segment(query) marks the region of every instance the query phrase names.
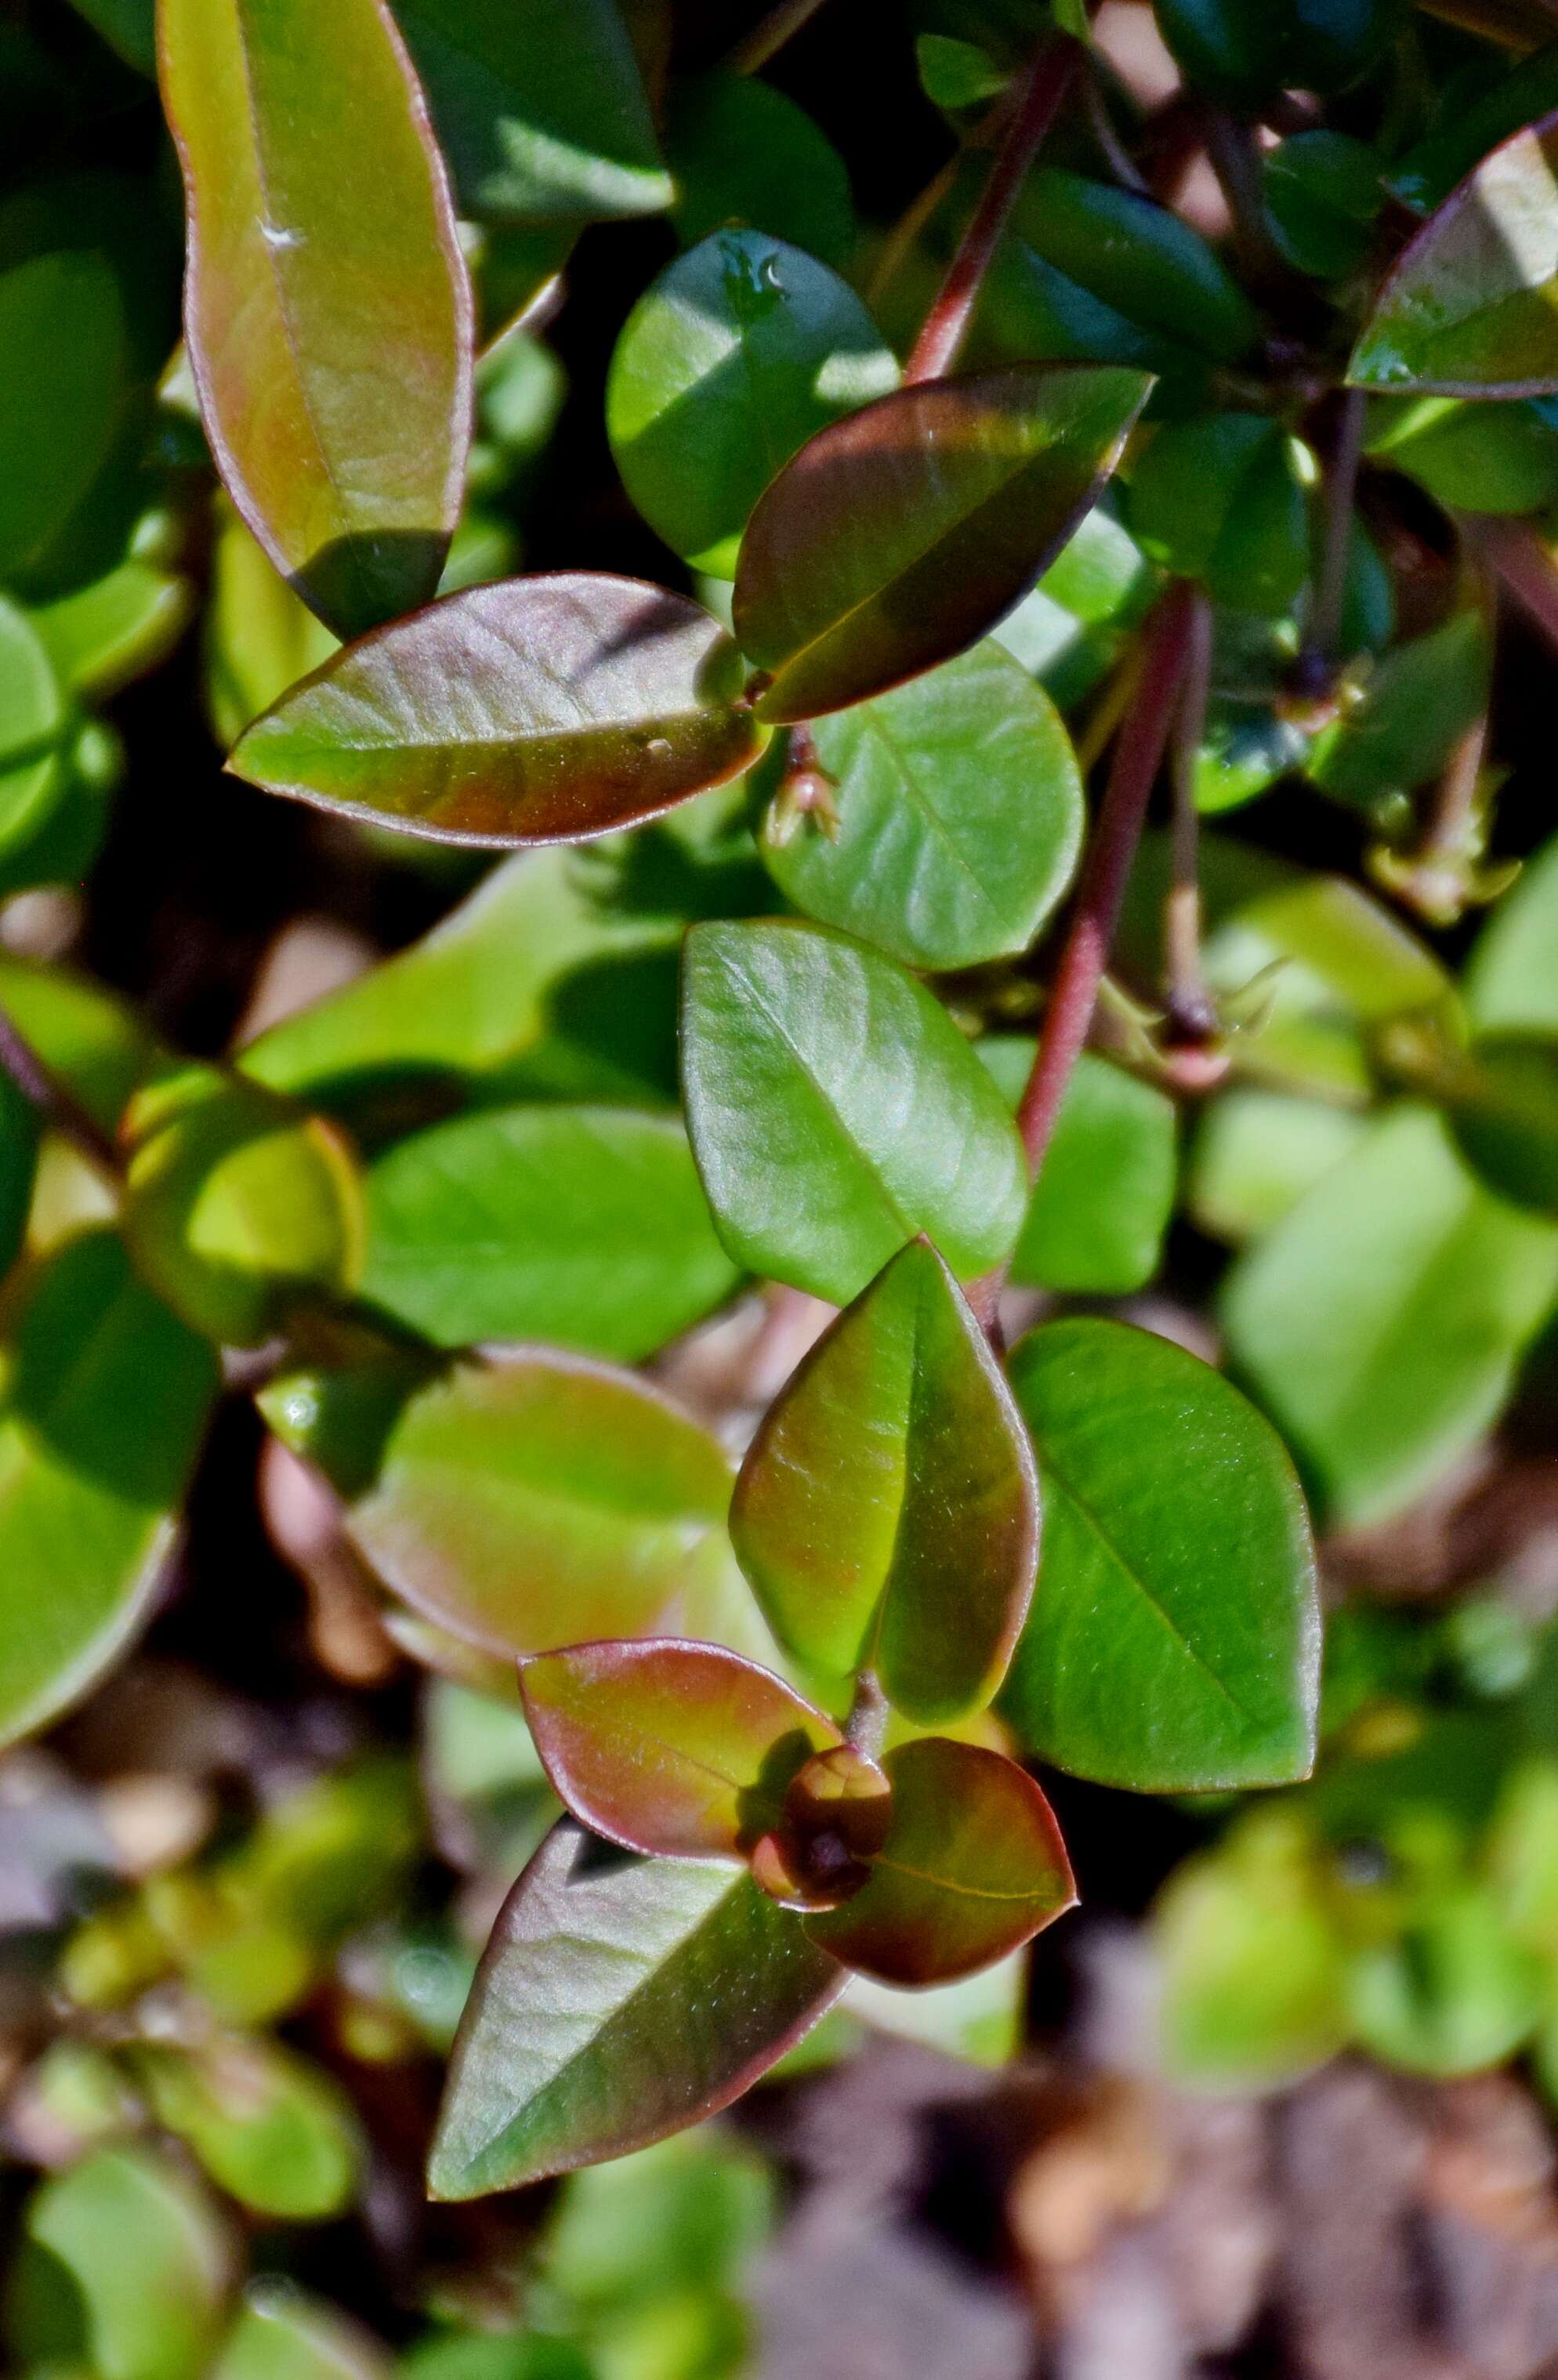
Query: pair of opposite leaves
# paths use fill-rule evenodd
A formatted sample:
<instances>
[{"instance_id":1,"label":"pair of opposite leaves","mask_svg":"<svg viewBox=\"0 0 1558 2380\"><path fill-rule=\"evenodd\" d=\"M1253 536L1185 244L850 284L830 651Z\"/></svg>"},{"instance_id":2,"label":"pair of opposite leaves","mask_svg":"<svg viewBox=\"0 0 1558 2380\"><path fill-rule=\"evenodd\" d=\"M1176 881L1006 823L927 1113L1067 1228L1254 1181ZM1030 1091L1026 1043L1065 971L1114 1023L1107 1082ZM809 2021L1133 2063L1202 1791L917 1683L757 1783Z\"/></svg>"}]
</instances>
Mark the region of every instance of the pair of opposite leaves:
<instances>
[{"instance_id":1,"label":"pair of opposite leaves","mask_svg":"<svg viewBox=\"0 0 1558 2380\"><path fill-rule=\"evenodd\" d=\"M769 1896L798 1912L808 1936L838 1961L895 1985L948 1982L1009 1953L1073 1901L1072 1879L1054 1820L1037 1784L998 1752L930 1734L899 1745L880 1765L849 1748L840 1727L773 1674L716 1645L643 1640L577 1645L522 1663L524 1704L539 1751L565 1803L592 1831L636 1852L747 1862ZM911 1723L951 1724L985 1706L1002 1682L1027 1614L1037 1568L1040 1494L1022 1420L972 1314L937 1253L922 1239L907 1245L834 1325L770 1412L742 1468L732 1512L732 1540L774 1634L804 1668L835 1682L869 1670Z\"/></svg>"}]
</instances>

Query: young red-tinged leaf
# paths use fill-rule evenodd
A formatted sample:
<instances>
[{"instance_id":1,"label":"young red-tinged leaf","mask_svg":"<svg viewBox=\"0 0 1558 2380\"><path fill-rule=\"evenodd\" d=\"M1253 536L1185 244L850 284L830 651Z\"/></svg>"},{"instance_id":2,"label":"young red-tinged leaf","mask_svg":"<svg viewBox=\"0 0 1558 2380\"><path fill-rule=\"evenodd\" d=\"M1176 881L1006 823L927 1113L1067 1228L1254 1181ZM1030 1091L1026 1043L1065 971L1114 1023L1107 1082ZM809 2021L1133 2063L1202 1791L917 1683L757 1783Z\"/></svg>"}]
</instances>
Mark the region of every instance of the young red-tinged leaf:
<instances>
[{"instance_id":1,"label":"young red-tinged leaf","mask_svg":"<svg viewBox=\"0 0 1558 2380\"><path fill-rule=\"evenodd\" d=\"M383 0L158 0L162 87L184 173L189 221L186 335L203 419L218 467L238 509L279 570L335 632L348 638L426 601L434 591L460 507L471 413L471 301L449 193L419 89Z\"/></svg>"},{"instance_id":2,"label":"young red-tinged leaf","mask_svg":"<svg viewBox=\"0 0 1558 2380\"><path fill-rule=\"evenodd\" d=\"M716 1645L665 1639L576 1645L521 1663L521 1687L531 1734L555 1790L580 1823L628 1849L669 1856L740 1858L778 1818L787 1785L809 1755L842 1742L838 1728L771 1672Z\"/></svg>"},{"instance_id":3,"label":"young red-tinged leaf","mask_svg":"<svg viewBox=\"0 0 1558 2380\"><path fill-rule=\"evenodd\" d=\"M754 511L740 549L735 593L735 630L748 657L774 678L757 704L760 718L800 721L874 697L964 650L1001 620L1044 569L1096 498L1150 388L1150 375L1119 367L1025 365L898 390L814 435L773 481Z\"/></svg>"},{"instance_id":4,"label":"young red-tinged leaf","mask_svg":"<svg viewBox=\"0 0 1558 2380\"><path fill-rule=\"evenodd\" d=\"M1515 398L1552 394L1558 385L1558 112L1519 131L1486 156L1406 246L1384 285L1352 356L1347 377L1351 385L1390 392Z\"/></svg>"},{"instance_id":5,"label":"young red-tinged leaf","mask_svg":"<svg viewBox=\"0 0 1558 2380\"><path fill-rule=\"evenodd\" d=\"M788 920L715 921L696 925L688 937L683 971L682 1053L688 1131L721 1238L738 1264L841 1304L856 1296L907 1239L926 1232L961 1279L973 1279L1011 1253L1029 1196L1025 1163L1008 1109L963 1035L931 992L890 959L835 932Z\"/></svg>"},{"instance_id":6,"label":"young red-tinged leaf","mask_svg":"<svg viewBox=\"0 0 1558 2380\"><path fill-rule=\"evenodd\" d=\"M706 1432L639 1378L553 1350L531 1349L487 1365L468 1361L429 1370L388 1362L334 1374L286 1374L261 1393L270 1425L348 1499L347 1525L354 1543L386 1584L427 1620L492 1654L522 1657L590 1638L679 1634L733 1642L756 1651L768 1641L736 1572L724 1529L732 1477L726 1455Z\"/></svg>"},{"instance_id":7,"label":"young red-tinged leaf","mask_svg":"<svg viewBox=\"0 0 1558 2380\"><path fill-rule=\"evenodd\" d=\"M399 827L441 841L504 847L582 839L645 820L745 770L763 739L742 700L743 663L733 641L700 606L641 581L589 573L558 573L466 589L360 639L289 692L243 735L227 766L250 782L368 822Z\"/></svg>"},{"instance_id":8,"label":"young red-tinged leaf","mask_svg":"<svg viewBox=\"0 0 1558 2380\"><path fill-rule=\"evenodd\" d=\"M1004 1709L1027 1745L1060 1767L1129 1790L1168 1791L1289 1782L1308 1773L1314 1753L1321 1633L1309 1524L1291 1460L1266 1419L1220 1374L1169 1341L1114 1321L1076 1318L1036 1330L1013 1353L1010 1379L1038 1452L1046 1536L1033 1613L1014 1663Z\"/></svg>"},{"instance_id":9,"label":"young red-tinged leaf","mask_svg":"<svg viewBox=\"0 0 1558 2380\"><path fill-rule=\"evenodd\" d=\"M923 1238L904 1248L819 1342L771 1409L753 1443L739 1476L730 1524L737 1555L777 1635L802 1661L836 1674L871 1667L893 1702L921 1724L943 1723L988 1702L1001 1682L1029 1609L1040 1541L1038 1485L1025 1428L983 1334L938 1253Z\"/></svg>"},{"instance_id":10,"label":"young red-tinged leaf","mask_svg":"<svg viewBox=\"0 0 1558 2380\"><path fill-rule=\"evenodd\" d=\"M470 2198L617 2156L676 2131L729 2104L818 2021L844 1986L847 1972L807 1937L799 1919L765 1898L748 1875L705 1860L589 1864L585 1838L566 1823L548 1839L505 1903L480 1967L456 2045L428 2176L433 2196L450 2201Z\"/></svg>"},{"instance_id":11,"label":"young red-tinged leaf","mask_svg":"<svg viewBox=\"0 0 1558 2380\"><path fill-rule=\"evenodd\" d=\"M856 1970L891 1985L920 1986L947 1983L1005 1957L1075 1904L1077 1892L1055 1818L1041 1791L1021 1768L1000 1754L946 1739L931 1737L911 1742L888 1755L884 1765L893 1788L891 1830L862 1890L838 1909L804 1919L810 1938Z\"/></svg>"}]
</instances>

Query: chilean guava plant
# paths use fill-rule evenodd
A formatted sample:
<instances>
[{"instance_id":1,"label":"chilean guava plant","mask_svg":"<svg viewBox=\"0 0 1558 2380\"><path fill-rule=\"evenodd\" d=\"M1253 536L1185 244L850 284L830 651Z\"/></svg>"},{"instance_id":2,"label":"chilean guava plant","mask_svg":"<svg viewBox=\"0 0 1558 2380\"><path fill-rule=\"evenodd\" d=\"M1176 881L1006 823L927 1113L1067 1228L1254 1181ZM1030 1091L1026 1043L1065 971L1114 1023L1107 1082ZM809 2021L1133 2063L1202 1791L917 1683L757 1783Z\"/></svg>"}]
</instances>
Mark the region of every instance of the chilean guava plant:
<instances>
[{"instance_id":1,"label":"chilean guava plant","mask_svg":"<svg viewBox=\"0 0 1558 2380\"><path fill-rule=\"evenodd\" d=\"M858 219L845 157L785 86L817 7L788 0L722 57L702 9L643 0L39 0L6 24L18 137L0 203L1 889L103 883L117 750L100 707L169 655L196 613L239 875L252 789L310 808L348 863L450 888L420 941L232 1047L178 1049L90 972L0 952L0 1207L6 1362L0 1428L0 1730L29 1738L82 1702L154 1612L213 1415L241 1397L324 1488L409 1659L521 1711L562 1816L501 1909L454 2044L428 2184L461 2200L617 2157L689 2126L756 2082L854 1984L926 1991L1012 1960L1076 1898L1041 1770L1170 1797L1296 1785L1315 1761L1321 1628L1311 1530L1367 1530L1435 1489L1495 1426L1558 1299L1558 849L1507 812L1492 669L1503 622L1558 638L1558 42L1543 0L1168 0L1092 15L1085 0L908 0L858 29L934 131L941 167L896 223ZM791 1360L742 1444L718 1438L646 1369L711 1318L754 1311ZM558 496L590 455L610 489L612 534ZM190 2131L190 2077L147 2060L147 2084ZM1152 39L1169 95L1150 104L1127 60ZM520 550L542 492L551 498L542 568Z\"/></svg>"}]
</instances>

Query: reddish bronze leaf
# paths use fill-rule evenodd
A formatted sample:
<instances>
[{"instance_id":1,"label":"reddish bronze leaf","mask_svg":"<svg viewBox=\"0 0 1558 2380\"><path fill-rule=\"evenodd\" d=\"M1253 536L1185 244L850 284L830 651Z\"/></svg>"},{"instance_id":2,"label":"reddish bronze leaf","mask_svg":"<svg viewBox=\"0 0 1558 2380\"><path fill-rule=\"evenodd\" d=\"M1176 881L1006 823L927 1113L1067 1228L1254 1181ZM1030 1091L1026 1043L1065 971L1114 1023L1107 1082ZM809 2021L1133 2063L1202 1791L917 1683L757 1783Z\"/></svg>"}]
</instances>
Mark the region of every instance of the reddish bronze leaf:
<instances>
[{"instance_id":1,"label":"reddish bronze leaf","mask_svg":"<svg viewBox=\"0 0 1558 2380\"><path fill-rule=\"evenodd\" d=\"M995 1752L942 1738L920 1738L890 1754L884 1765L894 1791L889 1836L862 1889L839 1909L803 1920L809 1937L845 1963L890 1985L919 1986L949 1982L1008 1955L1076 1902L1072 1874L1056 1822L1043 1793L1020 1767Z\"/></svg>"},{"instance_id":2,"label":"reddish bronze leaf","mask_svg":"<svg viewBox=\"0 0 1558 2380\"><path fill-rule=\"evenodd\" d=\"M816 433L773 480L754 511L740 549L735 594L736 634L749 659L773 677L756 706L761 719L800 721L872 698L968 649L1013 607L1078 524L1111 471L1150 386L1150 374L1117 367L1025 365L900 389Z\"/></svg>"},{"instance_id":3,"label":"reddish bronze leaf","mask_svg":"<svg viewBox=\"0 0 1558 2380\"><path fill-rule=\"evenodd\" d=\"M160 0L163 97L183 165L189 227L185 331L201 409L219 470L242 516L278 568L333 630L347 638L427 601L436 587L461 503L471 413L471 301L447 184L417 83L383 0Z\"/></svg>"},{"instance_id":4,"label":"reddish bronze leaf","mask_svg":"<svg viewBox=\"0 0 1558 2380\"><path fill-rule=\"evenodd\" d=\"M552 1783L576 1817L594 1831L630 1849L672 1856L739 1858L775 1822L792 1779L812 1755L841 1742L838 1728L771 1672L719 1646L671 1639L582 1644L522 1662L521 1682L527 1718Z\"/></svg>"},{"instance_id":5,"label":"reddish bronze leaf","mask_svg":"<svg viewBox=\"0 0 1558 2380\"><path fill-rule=\"evenodd\" d=\"M246 780L372 824L400 826L434 840L505 847L587 838L647 819L745 770L763 741L742 698L743 663L729 636L696 603L638 580L579 572L516 579L460 592L359 640L300 683L247 731L227 765Z\"/></svg>"}]
</instances>

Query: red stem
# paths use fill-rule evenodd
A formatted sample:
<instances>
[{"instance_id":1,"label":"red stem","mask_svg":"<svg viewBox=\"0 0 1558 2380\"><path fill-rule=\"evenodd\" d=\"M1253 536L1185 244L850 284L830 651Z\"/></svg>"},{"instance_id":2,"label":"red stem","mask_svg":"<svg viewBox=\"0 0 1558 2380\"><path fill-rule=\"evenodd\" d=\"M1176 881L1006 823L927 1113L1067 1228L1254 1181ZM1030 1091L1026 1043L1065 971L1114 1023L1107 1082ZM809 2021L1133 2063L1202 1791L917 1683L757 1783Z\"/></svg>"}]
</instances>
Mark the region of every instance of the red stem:
<instances>
[{"instance_id":1,"label":"red stem","mask_svg":"<svg viewBox=\"0 0 1558 2380\"><path fill-rule=\"evenodd\" d=\"M740 76L758 74L778 52L805 25L822 4L822 0L784 0L734 48L724 62L725 71Z\"/></svg>"},{"instance_id":2,"label":"red stem","mask_svg":"<svg viewBox=\"0 0 1558 2380\"><path fill-rule=\"evenodd\" d=\"M1075 909L1044 1017L1034 1066L1016 1113L1031 1175L1037 1176L1049 1145L1064 1092L1088 1038L1128 876L1194 648L1196 595L1188 582L1175 581L1163 593L1149 624L1140 676L1115 746L1110 777L1083 870Z\"/></svg>"},{"instance_id":3,"label":"red stem","mask_svg":"<svg viewBox=\"0 0 1558 2380\"><path fill-rule=\"evenodd\" d=\"M1016 92L1014 112L981 197L907 364L906 384L941 378L951 368L966 336L984 279L1029 169L1070 88L1085 55L1080 43L1068 34L1048 35L1035 53Z\"/></svg>"},{"instance_id":4,"label":"red stem","mask_svg":"<svg viewBox=\"0 0 1558 2380\"><path fill-rule=\"evenodd\" d=\"M1365 400L1361 390L1344 390L1336 442L1326 476L1324 497L1324 541L1307 645L1318 662L1336 662L1347 583L1365 415Z\"/></svg>"}]
</instances>

